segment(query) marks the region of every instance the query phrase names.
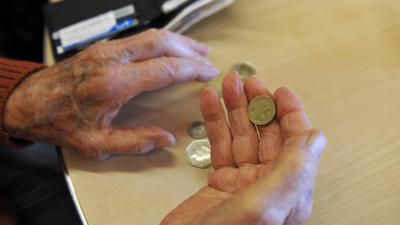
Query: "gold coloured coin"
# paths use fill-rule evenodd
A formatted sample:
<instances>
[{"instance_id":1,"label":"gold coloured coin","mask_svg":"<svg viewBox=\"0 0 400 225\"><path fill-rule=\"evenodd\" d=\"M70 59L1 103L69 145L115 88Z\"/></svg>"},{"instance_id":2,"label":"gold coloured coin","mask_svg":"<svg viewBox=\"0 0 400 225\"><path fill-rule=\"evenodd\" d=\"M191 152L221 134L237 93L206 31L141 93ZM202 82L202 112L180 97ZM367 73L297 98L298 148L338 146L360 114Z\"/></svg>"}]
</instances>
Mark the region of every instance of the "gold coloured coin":
<instances>
[{"instance_id":1,"label":"gold coloured coin","mask_svg":"<svg viewBox=\"0 0 400 225\"><path fill-rule=\"evenodd\" d=\"M250 121L256 125L265 125L272 121L274 118L276 114L276 107L274 101L271 97L267 96L256 96L250 103L248 107L248 114Z\"/></svg>"},{"instance_id":2,"label":"gold coloured coin","mask_svg":"<svg viewBox=\"0 0 400 225\"><path fill-rule=\"evenodd\" d=\"M251 64L247 63L236 63L232 68L233 71L237 71L242 79L244 79L248 77L252 76L256 74L256 70Z\"/></svg>"}]
</instances>

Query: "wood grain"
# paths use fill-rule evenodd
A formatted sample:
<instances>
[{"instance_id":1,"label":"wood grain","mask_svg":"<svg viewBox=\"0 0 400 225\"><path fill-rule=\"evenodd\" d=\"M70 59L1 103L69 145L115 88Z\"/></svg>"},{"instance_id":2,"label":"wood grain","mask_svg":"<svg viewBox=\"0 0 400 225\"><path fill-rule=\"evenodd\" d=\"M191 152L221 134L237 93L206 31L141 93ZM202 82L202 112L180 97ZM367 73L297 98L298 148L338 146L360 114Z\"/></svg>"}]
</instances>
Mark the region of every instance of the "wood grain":
<instances>
[{"instance_id":1,"label":"wood grain","mask_svg":"<svg viewBox=\"0 0 400 225\"><path fill-rule=\"evenodd\" d=\"M317 0L265 0L255 1L237 0L234 5L191 29L188 35L211 45L213 50L209 58L223 71L227 71L236 62L250 62L257 68L258 76L273 90L281 86L287 86L296 91L304 101L306 109L315 126L328 134L329 147L322 161L316 186L315 204L313 216L308 225L400 225L400 19L400 2L393 0ZM162 90L154 93L143 95L128 104L118 118L117 123L132 126L147 124L156 124L177 134L178 143L175 147L136 157L116 157L104 162L90 162L69 151L64 151L67 165L81 205L89 223L97 225L157 224L166 213L205 184L210 170L201 170L189 166L184 156L184 148L191 140L186 133L186 128L192 121L202 119L199 110L199 92L204 85L192 83Z\"/></svg>"}]
</instances>

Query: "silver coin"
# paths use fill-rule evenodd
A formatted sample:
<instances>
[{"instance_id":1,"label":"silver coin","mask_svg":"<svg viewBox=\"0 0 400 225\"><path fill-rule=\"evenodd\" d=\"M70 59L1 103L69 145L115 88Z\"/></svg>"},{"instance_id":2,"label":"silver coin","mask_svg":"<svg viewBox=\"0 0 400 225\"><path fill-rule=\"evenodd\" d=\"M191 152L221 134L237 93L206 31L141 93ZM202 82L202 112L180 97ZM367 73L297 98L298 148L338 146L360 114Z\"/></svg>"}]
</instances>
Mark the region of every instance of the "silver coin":
<instances>
[{"instance_id":1,"label":"silver coin","mask_svg":"<svg viewBox=\"0 0 400 225\"><path fill-rule=\"evenodd\" d=\"M194 139L203 139L207 137L207 133L206 128L204 122L198 121L194 122L188 127L188 132L190 136Z\"/></svg>"},{"instance_id":2,"label":"silver coin","mask_svg":"<svg viewBox=\"0 0 400 225\"><path fill-rule=\"evenodd\" d=\"M199 140L195 140L193 141L187 146L186 151L187 158L192 166L200 168L206 168L210 166L211 164L211 147L209 142L208 139L203 139Z\"/></svg>"},{"instance_id":3,"label":"silver coin","mask_svg":"<svg viewBox=\"0 0 400 225\"><path fill-rule=\"evenodd\" d=\"M244 79L248 77L252 76L256 74L256 70L251 64L247 63L236 63L232 68L233 71L237 71L242 79Z\"/></svg>"}]
</instances>

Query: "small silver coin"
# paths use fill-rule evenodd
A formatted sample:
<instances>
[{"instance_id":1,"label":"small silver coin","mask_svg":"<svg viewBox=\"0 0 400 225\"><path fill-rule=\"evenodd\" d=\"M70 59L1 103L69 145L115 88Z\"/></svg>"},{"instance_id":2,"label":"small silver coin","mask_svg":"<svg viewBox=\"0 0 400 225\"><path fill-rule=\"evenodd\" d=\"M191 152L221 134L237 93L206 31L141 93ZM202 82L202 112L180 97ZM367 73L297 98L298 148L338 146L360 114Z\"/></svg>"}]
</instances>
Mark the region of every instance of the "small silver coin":
<instances>
[{"instance_id":1,"label":"small silver coin","mask_svg":"<svg viewBox=\"0 0 400 225\"><path fill-rule=\"evenodd\" d=\"M207 137L207 133L206 128L204 122L198 121L194 122L188 127L188 134L194 139L203 139Z\"/></svg>"},{"instance_id":2,"label":"small silver coin","mask_svg":"<svg viewBox=\"0 0 400 225\"><path fill-rule=\"evenodd\" d=\"M248 77L252 76L256 74L256 70L251 64L247 63L237 63L232 67L232 71L237 71L242 79L244 79Z\"/></svg>"},{"instance_id":3,"label":"small silver coin","mask_svg":"<svg viewBox=\"0 0 400 225\"><path fill-rule=\"evenodd\" d=\"M200 168L206 168L210 166L211 164L211 147L209 142L208 139L203 139L199 140L195 140L193 141L187 146L186 151L187 158L192 166Z\"/></svg>"}]
</instances>

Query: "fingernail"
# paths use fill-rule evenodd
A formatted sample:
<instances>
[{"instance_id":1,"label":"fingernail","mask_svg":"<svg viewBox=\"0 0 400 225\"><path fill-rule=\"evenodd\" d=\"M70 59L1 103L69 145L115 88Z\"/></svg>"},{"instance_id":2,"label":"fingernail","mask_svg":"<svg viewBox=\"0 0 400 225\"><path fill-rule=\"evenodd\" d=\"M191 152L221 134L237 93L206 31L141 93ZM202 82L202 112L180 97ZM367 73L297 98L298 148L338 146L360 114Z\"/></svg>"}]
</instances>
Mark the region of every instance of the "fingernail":
<instances>
[{"instance_id":1,"label":"fingernail","mask_svg":"<svg viewBox=\"0 0 400 225\"><path fill-rule=\"evenodd\" d=\"M200 61L201 61L207 65L212 65L211 61L206 58L202 57L200 57L196 58Z\"/></svg>"},{"instance_id":2,"label":"fingernail","mask_svg":"<svg viewBox=\"0 0 400 225\"><path fill-rule=\"evenodd\" d=\"M241 95L243 91L243 84L240 78L240 77L236 71L233 72L232 72L227 76L226 76L223 83L224 95L225 93L225 92L229 94L226 96L230 96L230 97L235 100L231 101L230 102L234 104L238 103L236 101Z\"/></svg>"},{"instance_id":3,"label":"fingernail","mask_svg":"<svg viewBox=\"0 0 400 225\"><path fill-rule=\"evenodd\" d=\"M174 136L175 135L173 135L169 133L164 137L166 138L161 139L161 143L159 143L163 146L169 146L174 145L176 144L176 140Z\"/></svg>"},{"instance_id":4,"label":"fingernail","mask_svg":"<svg viewBox=\"0 0 400 225\"><path fill-rule=\"evenodd\" d=\"M239 77L240 80L240 74L236 71L234 70L230 72L232 75Z\"/></svg>"},{"instance_id":5,"label":"fingernail","mask_svg":"<svg viewBox=\"0 0 400 225\"><path fill-rule=\"evenodd\" d=\"M210 46L206 45L204 45L204 53L203 51L204 55L207 55L210 51L211 53L212 48Z\"/></svg>"},{"instance_id":6,"label":"fingernail","mask_svg":"<svg viewBox=\"0 0 400 225\"><path fill-rule=\"evenodd\" d=\"M202 74L198 77L198 81L202 82L206 82L214 79L219 75L220 71L220 70L212 66L207 66L203 68Z\"/></svg>"},{"instance_id":7,"label":"fingernail","mask_svg":"<svg viewBox=\"0 0 400 225\"><path fill-rule=\"evenodd\" d=\"M326 138L321 132L314 130L313 130L311 134L309 136L306 142L306 144L308 147L316 157L319 160L321 157L323 151L325 150L327 142Z\"/></svg>"},{"instance_id":8,"label":"fingernail","mask_svg":"<svg viewBox=\"0 0 400 225\"><path fill-rule=\"evenodd\" d=\"M220 75L220 70L217 68L213 66L210 66L208 71L209 75L214 77L218 75L219 73Z\"/></svg>"},{"instance_id":9,"label":"fingernail","mask_svg":"<svg viewBox=\"0 0 400 225\"><path fill-rule=\"evenodd\" d=\"M212 50L212 48L206 44L199 42L197 42L197 43L200 48L202 53L207 54Z\"/></svg>"},{"instance_id":10,"label":"fingernail","mask_svg":"<svg viewBox=\"0 0 400 225\"><path fill-rule=\"evenodd\" d=\"M312 132L309 136L306 142L306 144L310 146L311 145L313 145L316 140L316 139L318 136L318 132L314 131L312 131Z\"/></svg>"},{"instance_id":11,"label":"fingernail","mask_svg":"<svg viewBox=\"0 0 400 225\"><path fill-rule=\"evenodd\" d=\"M264 82L256 78L254 78L255 82L255 84L257 87L257 88L261 89L265 89L266 86ZM249 77L252 78L254 77Z\"/></svg>"},{"instance_id":12,"label":"fingernail","mask_svg":"<svg viewBox=\"0 0 400 225\"><path fill-rule=\"evenodd\" d=\"M239 87L243 86L243 83L239 73L237 71L233 71L234 78L236 85L241 86Z\"/></svg>"}]
</instances>

